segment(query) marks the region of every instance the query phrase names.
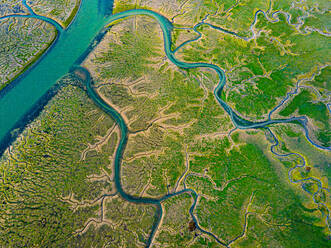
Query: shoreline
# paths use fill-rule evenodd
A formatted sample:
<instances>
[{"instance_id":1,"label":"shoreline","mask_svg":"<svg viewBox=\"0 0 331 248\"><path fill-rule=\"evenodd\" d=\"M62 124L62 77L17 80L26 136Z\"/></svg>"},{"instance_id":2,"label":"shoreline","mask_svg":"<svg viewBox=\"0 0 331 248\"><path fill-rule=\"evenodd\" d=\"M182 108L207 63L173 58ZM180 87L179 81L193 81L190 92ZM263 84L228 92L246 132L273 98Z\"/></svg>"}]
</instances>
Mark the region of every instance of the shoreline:
<instances>
[{"instance_id":1,"label":"shoreline","mask_svg":"<svg viewBox=\"0 0 331 248\"><path fill-rule=\"evenodd\" d=\"M80 66L87 57L94 49L103 39L105 35L106 35L108 31L112 26L106 26L108 27L104 27L96 36L93 40L91 40L89 45L85 51L77 58L72 67L75 67Z\"/></svg>"},{"instance_id":2,"label":"shoreline","mask_svg":"<svg viewBox=\"0 0 331 248\"><path fill-rule=\"evenodd\" d=\"M224 244L212 233L204 230L199 227L199 223L193 214L194 209L197 203L197 196L195 191L188 189L182 190L176 193L167 195L158 199L154 199L145 197L135 197L128 194L122 189L120 175L122 158L127 142L127 127L124 121L122 123L123 117L118 113L110 105L104 104L103 100L92 87L92 82L87 82L91 80L90 75L86 74L85 82L87 83L86 88L87 93L97 105L113 118L118 124L121 133L119 142L120 142L115 151L114 170L114 176L115 186L122 197L126 200L130 202L142 204L151 204L161 208L156 211L157 220L152 227L152 231L147 244L148 248L150 246L154 238L163 216L161 201L166 200L170 197L184 193L190 193L195 195L195 200L190 209L190 213L197 226L197 228L216 239L220 244ZM61 80L60 80L46 92L14 126L8 133L0 144L0 157L3 153L2 149L6 150L16 139L29 124L42 112L44 108L65 84L60 84ZM99 34L90 44L83 54L79 57L71 68L75 68L75 64L83 60L87 54L89 54L90 49L93 49L95 42L99 36ZM174 63L179 67L185 67L185 62L178 61L174 59L177 63ZM238 115L238 124L254 125L249 123L241 123ZM197 63L195 65L207 67L207 64ZM2 142L8 142L6 146L2 146ZM107 29L100 34L106 33ZM106 27L112 27L110 25ZM83 68L81 72L84 72ZM220 100L221 96L219 96Z\"/></svg>"},{"instance_id":3,"label":"shoreline","mask_svg":"<svg viewBox=\"0 0 331 248\"><path fill-rule=\"evenodd\" d=\"M68 28L71 25L75 18L80 8L81 4L83 0L76 0L76 1L75 5L70 14L65 20L61 20L53 16L46 16L49 18L55 21L61 25L64 30ZM43 16L38 13L39 12L34 12L38 15Z\"/></svg>"},{"instance_id":4,"label":"shoreline","mask_svg":"<svg viewBox=\"0 0 331 248\"><path fill-rule=\"evenodd\" d=\"M63 29L67 29L73 21L74 20L76 15L80 8L81 4L83 0L76 0L76 1L75 5L70 14L65 20L61 20L53 16L49 15L43 15L43 14L36 11L34 11L34 14L38 16L42 16L51 19L59 24Z\"/></svg>"},{"instance_id":5,"label":"shoreline","mask_svg":"<svg viewBox=\"0 0 331 248\"><path fill-rule=\"evenodd\" d=\"M60 34L60 30L59 30L54 26L55 31L54 35L51 40L47 45L46 48L40 51L21 69L18 74L8 81L2 86L0 86L0 98L10 90L13 88L16 83L20 80L22 76L39 63L39 62L51 49L56 43L58 39ZM80 8L82 1L83 0L76 0L76 4L73 10L70 15L65 22L63 22L55 18L49 17L47 18L49 18L60 24L64 30L68 28L73 22ZM36 13L34 14L38 15L40 14ZM24 17L23 13L21 16L23 16Z\"/></svg>"},{"instance_id":6,"label":"shoreline","mask_svg":"<svg viewBox=\"0 0 331 248\"><path fill-rule=\"evenodd\" d=\"M26 128L26 127L34 121L40 114L43 110L44 108L54 96L58 93L60 89L66 85L66 84L61 83L61 79L52 86L26 113L23 117L18 120L13 127L5 136L1 141L0 139L0 158L4 153L13 143L18 137Z\"/></svg>"},{"instance_id":7,"label":"shoreline","mask_svg":"<svg viewBox=\"0 0 331 248\"><path fill-rule=\"evenodd\" d=\"M58 90L63 86L58 84L62 78L57 82L42 96L39 99L14 125L0 141L0 157L4 154L5 150L12 145L12 144L17 138L32 121L39 115L50 100L57 94ZM0 90L0 98L4 96L7 92L14 88L27 73L40 63L45 56L55 47L60 36L61 32L54 27L56 31L54 38L47 48L37 57L28 65L13 79ZM98 34L90 43L88 47L84 52L74 63L71 68L67 73L69 74L73 72L75 68L79 67L80 64L103 38L109 29L111 27L104 27ZM76 15L80 8L81 4L83 0L78 0L80 4L75 15L70 24L75 20Z\"/></svg>"},{"instance_id":8,"label":"shoreline","mask_svg":"<svg viewBox=\"0 0 331 248\"><path fill-rule=\"evenodd\" d=\"M66 29L71 25L75 18L81 6L82 0L76 0L76 2L75 6L72 11L68 18L62 23L62 21L61 24L63 24L64 29Z\"/></svg>"},{"instance_id":9,"label":"shoreline","mask_svg":"<svg viewBox=\"0 0 331 248\"><path fill-rule=\"evenodd\" d=\"M25 65L23 67L19 72L19 73L2 86L0 88L0 99L9 90L14 87L15 84L20 80L22 76L39 63L39 62L48 52L51 48L51 47L55 45L59 37L60 33L53 25L53 27L55 30L54 35L51 40L47 45L46 48L40 51Z\"/></svg>"}]
</instances>

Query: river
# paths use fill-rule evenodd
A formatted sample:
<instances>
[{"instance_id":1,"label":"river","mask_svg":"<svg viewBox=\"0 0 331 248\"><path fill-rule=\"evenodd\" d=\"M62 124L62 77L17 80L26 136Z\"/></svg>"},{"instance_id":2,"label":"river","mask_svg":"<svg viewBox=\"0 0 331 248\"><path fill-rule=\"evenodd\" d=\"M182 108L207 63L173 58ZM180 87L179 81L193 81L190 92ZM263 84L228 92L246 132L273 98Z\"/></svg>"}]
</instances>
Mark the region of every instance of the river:
<instances>
[{"instance_id":1,"label":"river","mask_svg":"<svg viewBox=\"0 0 331 248\"><path fill-rule=\"evenodd\" d=\"M8 137L8 133L16 127L22 126L22 118L33 109L38 101L64 74L68 73L70 69L75 62L84 52L94 38L102 29L106 23L107 19L98 9L98 1L94 0L83 0L77 15L68 29L64 30L57 26L58 30L58 38L42 57L28 70L12 83L7 89L5 88L0 97L0 138L2 145L5 145L4 139ZM27 16L34 18L33 14Z\"/></svg>"},{"instance_id":2,"label":"river","mask_svg":"<svg viewBox=\"0 0 331 248\"><path fill-rule=\"evenodd\" d=\"M93 82L88 71L86 69L79 67L80 63L90 51L91 45L97 36L105 30L105 25L127 17L139 15L146 15L155 19L159 24L163 32L164 50L169 60L177 66L183 68L196 68L205 67L213 70L219 75L219 81L214 91L215 98L223 108L229 115L236 128L242 129L263 128L276 123L300 122L304 129L306 137L311 143L321 149L331 150L331 147L324 147L320 146L310 139L307 124L307 118L303 116L284 119L269 119L259 122L254 122L246 120L237 113L221 98L221 94L226 82L225 73L221 68L214 64L202 63L188 63L178 60L175 56L175 51L171 50L171 34L173 27L171 22L163 16L150 10L138 9L125 11L120 13L109 16L100 10L100 6L97 0L83 0L77 15L72 23L67 30L63 30L57 27L59 32L59 36L57 40L37 63L18 78L10 88L5 91L0 98L0 136L3 146L8 145L8 139L11 130L16 127L20 127L23 123L27 113L33 109L40 98L45 95L50 88L55 84L57 80L74 68L80 70L86 74L85 86L88 94L96 104L114 119L120 127L121 135L119 146L117 148L114 163L114 181L119 194L128 201L135 203L151 204L155 205L157 209L156 214L157 217L152 229L152 233L147 242L148 247L151 243L160 222L162 215L162 211L161 202L175 195L186 193L191 194L195 200L190 210L191 216L196 223L198 229L203 232L214 237L216 241L225 246L228 246L221 241L213 234L202 229L193 213L197 198L197 193L190 189L185 189L176 193L170 194L158 199L152 198L143 198L131 196L124 191L121 184L121 165L122 155L126 147L128 131L126 124L121 115L108 105L103 100L96 92L92 86Z\"/></svg>"}]
</instances>

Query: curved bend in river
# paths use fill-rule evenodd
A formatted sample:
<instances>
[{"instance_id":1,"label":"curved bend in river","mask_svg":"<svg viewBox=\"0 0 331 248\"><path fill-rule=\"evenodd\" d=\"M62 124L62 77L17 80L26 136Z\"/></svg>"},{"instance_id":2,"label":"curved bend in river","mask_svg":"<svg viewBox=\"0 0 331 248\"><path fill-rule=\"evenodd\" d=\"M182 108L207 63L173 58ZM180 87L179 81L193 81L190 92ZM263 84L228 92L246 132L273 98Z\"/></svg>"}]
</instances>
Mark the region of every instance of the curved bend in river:
<instances>
[{"instance_id":1,"label":"curved bend in river","mask_svg":"<svg viewBox=\"0 0 331 248\"><path fill-rule=\"evenodd\" d=\"M237 128L243 129L256 128L263 128L270 124L291 122L296 121L300 122L305 128L307 138L309 138L306 126L307 121L305 117L297 117L286 119L270 120L255 123L245 120L235 113L227 103L221 99L221 94L226 82L224 71L219 67L215 65L206 63L188 63L180 61L175 57L174 52L171 48L171 34L173 26L166 17L150 10L136 9L116 14L110 17L108 26L111 26L113 22L127 17L138 15L147 15L157 20L163 32L164 45L164 49L167 56L176 66L183 68L194 68L203 67L213 69L218 75L219 81L214 91L214 95L219 103L231 117L231 119ZM205 233L214 237L216 241L225 246L228 246L225 244L212 234L200 228L196 218L193 214L193 210L196 204L197 198L197 193L191 189L187 189L174 193L169 194L159 199L136 197L127 194L123 189L121 183L121 159L127 143L128 128L122 116L104 101L93 88L89 73L85 68L80 68L86 73L88 80L85 80L87 92L94 102L107 113L112 116L120 127L121 135L120 141L116 151L114 162L114 177L115 185L122 197L129 201L137 203L153 204L157 206L158 220L154 224L152 232L148 242L149 245L160 222L162 214L161 201L162 201L175 195L185 193L191 194L195 200L190 210L190 215L195 222L198 229ZM330 149L328 148L321 147L325 149Z\"/></svg>"},{"instance_id":2,"label":"curved bend in river","mask_svg":"<svg viewBox=\"0 0 331 248\"><path fill-rule=\"evenodd\" d=\"M292 122L296 121L301 123L304 128L307 139L318 148L330 150L330 147L322 147L314 143L309 137L306 117L296 117L285 119L269 120L258 122L252 122L244 119L238 114L220 97L226 82L225 72L217 65L205 63L188 63L178 60L175 56L175 52L171 48L172 43L171 39L171 35L173 27L170 21L165 17L153 11L142 9L128 10L111 16L107 18L98 14L97 7L97 1L91 0L82 1L81 8L73 23L68 30L62 31L57 42L33 68L21 77L20 83L0 99L0 140L15 126L15 124L52 85L62 76L76 66L76 61L81 61L92 39L107 25L107 27L111 26L113 22L128 17L138 15L147 15L157 20L163 32L164 50L169 60L177 66L183 68L197 68L202 67L214 70L218 75L219 81L214 91L215 97L219 103L229 115L235 126L240 129L263 128L271 124ZM122 188L120 175L122 155L126 146L127 140L128 129L121 115L108 105L96 92L93 87L88 71L85 70L86 76L86 86L87 92L94 102L108 114L112 116L120 127L121 135L120 141L116 151L114 162L114 179L116 187L121 196L131 202L152 204L156 205L158 209L157 214L159 219L154 223L152 234L149 238L149 245L160 222L162 214L161 202L169 197L183 193L191 194L196 199L190 210L190 214L200 230L212 236L212 234L200 229L197 221L193 214L193 210L196 203L197 193L190 189L185 189L179 192L167 195L159 199L134 197L126 193ZM215 237L214 237L219 243L224 244ZM18 98L14 96L23 96Z\"/></svg>"},{"instance_id":3,"label":"curved bend in river","mask_svg":"<svg viewBox=\"0 0 331 248\"><path fill-rule=\"evenodd\" d=\"M296 117L285 119L273 120L269 119L265 121L257 122L248 121L239 116L226 102L221 99L221 94L226 82L224 71L216 65L205 63L188 63L178 60L171 49L171 34L173 27L171 22L165 17L153 11L144 9L139 9L129 10L106 17L98 11L98 1L90 0L84 0L81 4L80 8L73 22L68 29L60 32L58 39L52 47L44 54L43 58L34 65L18 79L19 83L13 88L0 97L0 140L11 139L10 131L21 127L22 117L28 112L35 108L34 104L54 85L56 81L69 71L71 67L82 60L92 40L104 29L105 25L109 26L115 21L128 17L138 15L146 15L156 19L162 29L164 42L164 49L167 56L176 66L183 68L194 68L203 67L212 69L218 74L219 82L214 91L216 99L229 115L235 126L240 129L261 128L271 124L297 121L303 125L307 139L314 145L321 149L331 149L320 146L316 144L310 139L308 130L306 126L306 117Z\"/></svg>"},{"instance_id":4,"label":"curved bend in river","mask_svg":"<svg viewBox=\"0 0 331 248\"><path fill-rule=\"evenodd\" d=\"M174 54L176 50L172 50L171 47L172 43L171 38L171 34L173 27L171 22L165 17L151 10L139 9L134 10L128 10L114 15L110 18L108 26L109 26L115 21L128 17L138 15L146 15L155 18L159 23L163 33L164 45L164 50L169 60L179 67L187 69L200 67L209 68L213 70L218 74L219 80L218 84L214 90L214 94L216 98L219 103L229 115L233 123L237 128L242 129L248 129L263 128L269 125L279 123L299 122L305 130L307 140L315 146L321 149L331 150L331 147L324 147L317 144L310 138L307 126L307 119L305 116L288 118L286 119L269 119L265 121L253 122L246 120L238 115L221 97L222 92L224 87L226 83L226 79L224 71L218 66L213 64L205 63L188 63L181 61L176 58Z\"/></svg>"}]
</instances>

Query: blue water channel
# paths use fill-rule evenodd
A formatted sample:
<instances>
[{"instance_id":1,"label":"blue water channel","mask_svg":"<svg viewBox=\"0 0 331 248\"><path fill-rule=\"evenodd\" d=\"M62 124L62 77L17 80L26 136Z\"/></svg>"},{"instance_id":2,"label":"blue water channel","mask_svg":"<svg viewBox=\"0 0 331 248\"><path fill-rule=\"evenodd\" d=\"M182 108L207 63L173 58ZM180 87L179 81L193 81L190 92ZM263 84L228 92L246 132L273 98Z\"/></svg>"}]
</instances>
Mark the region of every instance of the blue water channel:
<instances>
[{"instance_id":1,"label":"blue water channel","mask_svg":"<svg viewBox=\"0 0 331 248\"><path fill-rule=\"evenodd\" d=\"M197 193L191 189L187 189L167 195L158 199L137 197L127 194L123 189L121 183L121 164L122 156L126 146L128 137L128 128L121 115L112 108L98 95L93 87L93 82L88 71L78 65L84 59L91 49L91 43L96 41L95 37L100 37L105 31L105 25L130 16L145 15L154 18L159 24L163 32L164 50L169 60L180 68L208 68L214 70L218 75L219 81L213 93L218 102L229 115L234 125L239 129L251 129L264 128L270 125L280 123L299 122L303 126L307 140L320 149L330 150L330 147L323 147L315 143L309 136L306 117L295 117L284 119L268 119L264 121L254 122L246 120L237 113L220 97L226 82L225 72L217 65L205 63L188 63L178 60L175 56L176 50L171 50L171 33L173 29L172 23L165 17L150 10L140 9L130 10L109 16L109 9L100 11L105 0L98 1L92 0L83 0L79 10L72 24L65 30L54 21L44 17L38 16L29 8L30 14L23 16L30 18L38 18L52 24L58 30L58 38L40 60L13 82L13 86L6 88L0 97L0 137L3 146L8 146L10 141L16 136L11 133L13 129L21 127L27 120L27 114L34 110L39 99L47 94L48 90L65 74L73 70L80 70L86 74L85 86L88 94L94 102L117 122L121 132L121 136L114 160L114 181L119 194L125 199L130 202L156 205L156 220L153 225L152 232L145 246L149 247L161 220L162 214L161 202L173 196L185 193L189 194L195 199L190 211L192 218L200 231L214 237L216 241L224 246L228 246L211 233L202 229L193 213L197 199ZM16 15L12 15L3 18L9 18Z\"/></svg>"}]
</instances>

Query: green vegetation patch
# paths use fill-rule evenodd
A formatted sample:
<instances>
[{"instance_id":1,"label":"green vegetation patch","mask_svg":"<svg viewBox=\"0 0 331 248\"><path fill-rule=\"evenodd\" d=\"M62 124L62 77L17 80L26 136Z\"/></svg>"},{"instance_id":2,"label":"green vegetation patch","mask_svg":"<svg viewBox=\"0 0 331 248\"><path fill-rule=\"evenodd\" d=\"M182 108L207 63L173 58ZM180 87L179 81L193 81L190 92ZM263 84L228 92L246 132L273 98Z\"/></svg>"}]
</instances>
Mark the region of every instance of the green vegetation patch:
<instances>
[{"instance_id":1,"label":"green vegetation patch","mask_svg":"<svg viewBox=\"0 0 331 248\"><path fill-rule=\"evenodd\" d=\"M307 90L302 90L299 94L295 96L291 102L283 109L278 113L283 116L288 116L292 115L297 110L299 115L305 115L317 122L322 124L317 134L318 139L323 145L327 147L331 145L330 117L329 111L324 103L318 102L317 103L313 102L313 96L311 92Z\"/></svg>"},{"instance_id":2,"label":"green vegetation patch","mask_svg":"<svg viewBox=\"0 0 331 248\"><path fill-rule=\"evenodd\" d=\"M115 229L105 222L100 229L93 224L86 226L88 232L81 237L80 231L84 231L85 226L91 218L98 223L117 206L116 200L112 205L104 206L104 213L101 212L101 200L110 201L111 197L104 196L105 192L111 195L114 190L111 178L111 158L116 145L115 133L107 139L107 132L115 125L112 119L96 107L81 88L70 84L60 90L45 108L39 117L27 127L11 148L6 151L0 162L0 246L5 247L60 247L71 244L103 244L111 238L105 236L98 242L91 240L91 235L102 235L101 230L106 230L109 235L120 236L123 243L126 235L122 234L124 226L133 223L137 223L137 219L128 223L121 217L129 215L125 212L115 212L121 220L122 229ZM146 240L153 221L153 209L141 206L137 217L140 223L146 221L146 225L138 229L131 227L144 238L141 242ZM133 204L128 212L138 211ZM119 202L118 207L124 210L125 208L119 206L124 203ZM74 81L70 77L62 80ZM145 210L149 213L144 215ZM129 240L135 239L136 235ZM95 144L100 145L94 148Z\"/></svg>"},{"instance_id":3,"label":"green vegetation patch","mask_svg":"<svg viewBox=\"0 0 331 248\"><path fill-rule=\"evenodd\" d=\"M322 69L320 74L316 76L312 82L311 83L315 86L326 89L326 90L331 91L331 86L330 82L331 74L331 67L329 66L326 67Z\"/></svg>"},{"instance_id":4,"label":"green vegetation patch","mask_svg":"<svg viewBox=\"0 0 331 248\"><path fill-rule=\"evenodd\" d=\"M207 229L226 242L230 242L237 237L241 236L244 230L245 236L238 241L236 245L267 246L272 243L277 247L310 247L316 243L322 246L328 244L323 229L319 226L320 218L303 208L300 203L302 199L291 190L283 181L279 179L275 168L256 145L250 144L242 145L238 148L229 149L231 144L226 138L221 141L217 140L205 140L193 147L191 152L201 154L193 157L190 163L190 170L191 174L187 179L187 186L196 190L201 197L195 211L203 228ZM314 234L302 239L302 230ZM245 222L248 227L244 228ZM308 225L304 223L312 223Z\"/></svg>"},{"instance_id":5,"label":"green vegetation patch","mask_svg":"<svg viewBox=\"0 0 331 248\"><path fill-rule=\"evenodd\" d=\"M120 41L119 43L110 43L106 52L99 54L95 60L96 63L102 66L100 70L101 76L103 78L109 77L117 79L129 78L136 79L141 76L142 76L144 71L148 70L148 67L154 62L150 60L150 57L158 55L158 51L161 44L160 40L154 30L156 23L145 25L138 25L136 30L132 28L136 20L130 18L131 24L126 32L122 32L119 37Z\"/></svg>"},{"instance_id":6,"label":"green vegetation patch","mask_svg":"<svg viewBox=\"0 0 331 248\"><path fill-rule=\"evenodd\" d=\"M42 54L54 40L57 34L57 33L54 27L48 23L32 18L16 18L12 17L1 21L0 30L0 90L2 89L16 78L42 55Z\"/></svg>"}]
</instances>

